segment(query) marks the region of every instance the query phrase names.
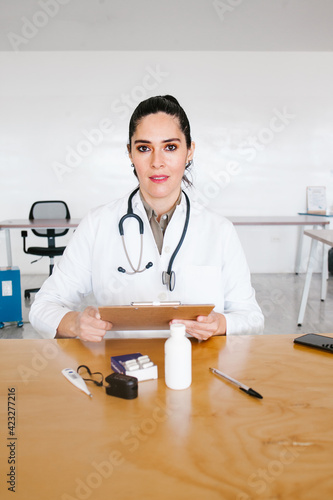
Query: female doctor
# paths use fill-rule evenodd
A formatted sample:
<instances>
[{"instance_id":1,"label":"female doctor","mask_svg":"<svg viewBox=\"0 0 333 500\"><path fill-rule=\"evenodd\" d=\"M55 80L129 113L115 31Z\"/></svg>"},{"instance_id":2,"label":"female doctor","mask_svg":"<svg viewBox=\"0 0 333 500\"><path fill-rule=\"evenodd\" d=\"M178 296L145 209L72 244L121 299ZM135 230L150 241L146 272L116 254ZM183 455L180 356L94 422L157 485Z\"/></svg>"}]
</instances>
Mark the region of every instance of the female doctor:
<instances>
[{"instance_id":1,"label":"female doctor","mask_svg":"<svg viewBox=\"0 0 333 500\"><path fill-rule=\"evenodd\" d=\"M101 341L113 324L101 319L97 308L90 306L80 310L83 298L92 293L98 305L126 305L138 301L180 301L184 303L214 303L216 308L207 316L198 316L195 321L180 320L186 327L187 333L201 340L206 340L213 335L261 333L263 328L263 317L250 282L250 273L234 227L228 220L195 203L181 188L182 181L190 185L185 172L192 162L195 146L191 139L189 121L183 109L173 96L158 96L147 99L138 105L130 119L128 151L134 172L139 182L138 188L125 198L94 209L83 219L68 245L63 256L36 296L30 312L30 323L44 338L63 337L78 337L86 341Z\"/></svg>"}]
</instances>

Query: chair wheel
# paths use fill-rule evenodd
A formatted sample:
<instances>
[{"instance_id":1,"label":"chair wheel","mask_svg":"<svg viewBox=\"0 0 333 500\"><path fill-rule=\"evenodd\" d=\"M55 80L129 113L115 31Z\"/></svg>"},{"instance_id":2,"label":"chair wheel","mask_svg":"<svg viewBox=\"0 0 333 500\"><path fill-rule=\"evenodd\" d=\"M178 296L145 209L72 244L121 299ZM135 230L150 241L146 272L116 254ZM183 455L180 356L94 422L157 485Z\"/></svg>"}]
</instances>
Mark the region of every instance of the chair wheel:
<instances>
[{"instance_id":1,"label":"chair wheel","mask_svg":"<svg viewBox=\"0 0 333 500\"><path fill-rule=\"evenodd\" d=\"M25 291L24 294L24 298L26 299L30 299L30 292Z\"/></svg>"},{"instance_id":2,"label":"chair wheel","mask_svg":"<svg viewBox=\"0 0 333 500\"><path fill-rule=\"evenodd\" d=\"M0 322L0 329L4 328L4 323L2 322Z\"/></svg>"},{"instance_id":3,"label":"chair wheel","mask_svg":"<svg viewBox=\"0 0 333 500\"><path fill-rule=\"evenodd\" d=\"M17 321L17 327L21 328L22 326L23 328L23 321L19 321L18 323Z\"/></svg>"}]
</instances>

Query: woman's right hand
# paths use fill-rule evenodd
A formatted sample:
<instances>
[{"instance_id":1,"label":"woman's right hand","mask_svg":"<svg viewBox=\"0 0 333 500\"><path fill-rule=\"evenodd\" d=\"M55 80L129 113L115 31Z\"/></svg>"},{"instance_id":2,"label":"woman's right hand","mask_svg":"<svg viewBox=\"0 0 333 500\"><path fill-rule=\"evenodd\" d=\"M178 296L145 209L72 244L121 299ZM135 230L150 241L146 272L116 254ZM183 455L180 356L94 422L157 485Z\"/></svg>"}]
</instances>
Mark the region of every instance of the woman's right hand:
<instances>
[{"instance_id":1,"label":"woman's right hand","mask_svg":"<svg viewBox=\"0 0 333 500\"><path fill-rule=\"evenodd\" d=\"M112 329L112 323L101 319L98 309L89 305L83 312L76 312L72 311L67 313L62 319L58 327L56 338L63 337L79 337L82 341L100 342L104 337L107 331Z\"/></svg>"}]
</instances>

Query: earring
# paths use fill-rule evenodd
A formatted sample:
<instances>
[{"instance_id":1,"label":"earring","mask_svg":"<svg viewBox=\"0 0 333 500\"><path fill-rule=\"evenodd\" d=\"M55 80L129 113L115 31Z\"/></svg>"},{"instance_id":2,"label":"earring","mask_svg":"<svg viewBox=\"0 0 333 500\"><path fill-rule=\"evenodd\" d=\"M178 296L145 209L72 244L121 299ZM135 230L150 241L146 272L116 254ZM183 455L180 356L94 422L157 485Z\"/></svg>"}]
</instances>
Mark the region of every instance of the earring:
<instances>
[{"instance_id":1,"label":"earring","mask_svg":"<svg viewBox=\"0 0 333 500\"><path fill-rule=\"evenodd\" d=\"M131 163L131 167L134 168L135 168L135 167L134 163Z\"/></svg>"}]
</instances>

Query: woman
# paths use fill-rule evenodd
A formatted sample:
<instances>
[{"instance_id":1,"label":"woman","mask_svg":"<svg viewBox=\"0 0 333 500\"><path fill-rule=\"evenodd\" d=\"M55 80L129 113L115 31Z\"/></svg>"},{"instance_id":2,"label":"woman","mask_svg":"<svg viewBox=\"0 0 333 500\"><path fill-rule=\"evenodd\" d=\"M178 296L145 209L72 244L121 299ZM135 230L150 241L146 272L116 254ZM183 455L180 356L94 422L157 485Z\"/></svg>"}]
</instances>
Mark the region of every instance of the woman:
<instances>
[{"instance_id":1,"label":"woman","mask_svg":"<svg viewBox=\"0 0 333 500\"><path fill-rule=\"evenodd\" d=\"M79 312L83 298L93 292L98 305L127 305L134 301L180 301L184 303L214 303L216 308L207 316L199 316L196 321L181 320L189 334L203 341L214 335L261 333L263 328L263 317L250 282L249 270L235 230L229 221L190 200L181 189L182 180L190 185L185 172L192 162L195 146L191 139L190 125L184 110L173 96L156 96L141 102L130 119L128 151L134 172L139 181L139 188L128 197L94 209L84 218L67 247L63 257L37 295L31 309L30 320L35 329L45 337L77 337L87 341L100 341L112 327L111 323L101 320L97 308L90 306ZM138 215L143 222L143 235L140 239ZM134 217L121 218L133 210Z\"/></svg>"}]
</instances>

